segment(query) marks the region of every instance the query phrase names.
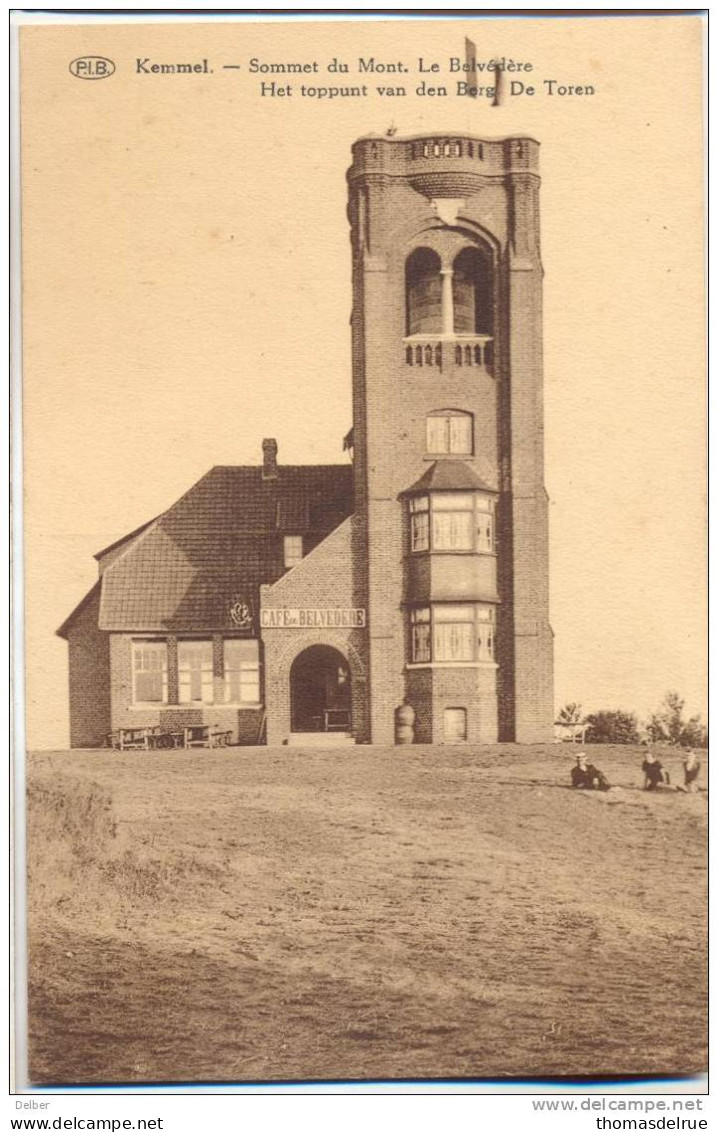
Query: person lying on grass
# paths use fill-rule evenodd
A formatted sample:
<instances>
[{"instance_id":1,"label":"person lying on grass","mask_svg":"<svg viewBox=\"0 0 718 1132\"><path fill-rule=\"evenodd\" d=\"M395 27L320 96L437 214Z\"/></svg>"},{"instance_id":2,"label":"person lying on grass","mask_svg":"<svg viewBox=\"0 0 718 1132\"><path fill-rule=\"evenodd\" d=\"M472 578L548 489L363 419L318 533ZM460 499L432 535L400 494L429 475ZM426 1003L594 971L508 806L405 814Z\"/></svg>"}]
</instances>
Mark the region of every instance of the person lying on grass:
<instances>
[{"instance_id":1,"label":"person lying on grass","mask_svg":"<svg viewBox=\"0 0 718 1132\"><path fill-rule=\"evenodd\" d=\"M576 759L576 764L571 770L571 782L573 787L579 789L592 789L606 791L610 789L610 784L605 776L598 768L587 762L585 754L577 754Z\"/></svg>"},{"instance_id":2,"label":"person lying on grass","mask_svg":"<svg viewBox=\"0 0 718 1132\"><path fill-rule=\"evenodd\" d=\"M654 790L664 787L670 787L670 776L668 772L656 758L650 750L642 764L642 768L644 775L644 790Z\"/></svg>"}]
</instances>

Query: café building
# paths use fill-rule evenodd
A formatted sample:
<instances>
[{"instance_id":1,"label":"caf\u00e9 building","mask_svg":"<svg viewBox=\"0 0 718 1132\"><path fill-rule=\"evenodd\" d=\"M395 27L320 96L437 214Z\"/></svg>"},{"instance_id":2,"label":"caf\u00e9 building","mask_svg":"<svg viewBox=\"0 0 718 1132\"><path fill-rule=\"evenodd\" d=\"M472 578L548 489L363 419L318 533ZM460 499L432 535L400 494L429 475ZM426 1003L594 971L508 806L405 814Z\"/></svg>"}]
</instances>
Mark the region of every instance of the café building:
<instances>
[{"instance_id":1,"label":"caf\u00e9 building","mask_svg":"<svg viewBox=\"0 0 718 1132\"><path fill-rule=\"evenodd\" d=\"M488 140L458 133L416 137L370 136L356 141L348 177L353 286L352 333L353 425L343 442L352 462L325 466L281 465L276 440L265 439L257 466L214 467L165 513L97 554L99 580L58 631L68 642L72 746L100 746L124 728L177 736L190 727L216 728L233 744L379 743L474 743L551 741L553 727L552 634L548 618L548 501L543 482L543 441L538 143L527 136Z\"/></svg>"}]
</instances>

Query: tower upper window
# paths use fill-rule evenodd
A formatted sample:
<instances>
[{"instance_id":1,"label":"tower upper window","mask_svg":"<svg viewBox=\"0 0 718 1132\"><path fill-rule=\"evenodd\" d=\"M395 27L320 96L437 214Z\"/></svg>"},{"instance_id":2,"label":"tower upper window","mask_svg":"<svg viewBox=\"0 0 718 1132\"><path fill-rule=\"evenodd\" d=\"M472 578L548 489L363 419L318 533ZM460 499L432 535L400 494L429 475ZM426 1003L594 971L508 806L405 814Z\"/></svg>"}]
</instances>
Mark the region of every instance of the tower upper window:
<instances>
[{"instance_id":1,"label":"tower upper window","mask_svg":"<svg viewBox=\"0 0 718 1132\"><path fill-rule=\"evenodd\" d=\"M436 251L427 247L416 248L407 258L405 269L406 315L406 337L423 336L440 336L444 338L459 336L494 337L494 322L493 267L488 250L475 246L465 246L455 256L452 262L440 258Z\"/></svg>"},{"instance_id":2,"label":"tower upper window","mask_svg":"<svg viewBox=\"0 0 718 1132\"><path fill-rule=\"evenodd\" d=\"M407 332L409 336L420 334L440 334L442 330L442 301L441 264L438 254L429 248L417 248L409 257L406 263L406 314Z\"/></svg>"},{"instance_id":3,"label":"tower upper window","mask_svg":"<svg viewBox=\"0 0 718 1132\"><path fill-rule=\"evenodd\" d=\"M473 416L465 412L447 409L433 412L426 417L426 450L429 455L447 454L468 455L473 454Z\"/></svg>"},{"instance_id":4,"label":"tower upper window","mask_svg":"<svg viewBox=\"0 0 718 1132\"><path fill-rule=\"evenodd\" d=\"M486 256L476 247L466 247L454 258L452 287L453 296L454 334L493 335L493 304L491 264Z\"/></svg>"}]
</instances>

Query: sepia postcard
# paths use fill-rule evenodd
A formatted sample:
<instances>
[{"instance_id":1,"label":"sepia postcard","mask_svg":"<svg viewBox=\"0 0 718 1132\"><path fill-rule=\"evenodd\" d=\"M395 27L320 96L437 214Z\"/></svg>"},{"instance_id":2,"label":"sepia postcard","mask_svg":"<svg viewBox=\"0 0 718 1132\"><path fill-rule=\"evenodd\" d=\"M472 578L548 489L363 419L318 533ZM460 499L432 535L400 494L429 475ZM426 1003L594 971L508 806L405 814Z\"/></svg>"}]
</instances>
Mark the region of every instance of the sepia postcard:
<instances>
[{"instance_id":1,"label":"sepia postcard","mask_svg":"<svg viewBox=\"0 0 718 1132\"><path fill-rule=\"evenodd\" d=\"M21 318L15 424L22 464L24 732L14 759L28 833L18 847L16 1080L19 1091L286 1082L460 1083L464 1087L706 1092L707 1060L707 815L703 19L702 14L454 14L410 14L16 14Z\"/></svg>"}]
</instances>

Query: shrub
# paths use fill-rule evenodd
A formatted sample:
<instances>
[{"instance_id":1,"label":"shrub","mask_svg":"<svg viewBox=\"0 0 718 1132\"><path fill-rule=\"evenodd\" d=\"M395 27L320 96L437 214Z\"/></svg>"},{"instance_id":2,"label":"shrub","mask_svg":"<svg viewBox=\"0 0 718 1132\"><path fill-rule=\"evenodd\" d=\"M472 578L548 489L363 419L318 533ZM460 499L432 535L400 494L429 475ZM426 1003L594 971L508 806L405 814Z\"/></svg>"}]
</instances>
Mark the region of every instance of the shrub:
<instances>
[{"instance_id":1,"label":"shrub","mask_svg":"<svg viewBox=\"0 0 718 1132\"><path fill-rule=\"evenodd\" d=\"M604 710L587 715L585 721L589 725L585 734L585 742L590 743L623 744L634 744L639 742L638 722L635 714L617 710Z\"/></svg>"},{"instance_id":2,"label":"shrub","mask_svg":"<svg viewBox=\"0 0 718 1132\"><path fill-rule=\"evenodd\" d=\"M708 738L706 728L702 725L700 715L695 715L685 720L684 715L685 702L676 691L668 691L659 707L650 717L646 729L651 742L664 742L675 746L688 747L707 747Z\"/></svg>"}]
</instances>

